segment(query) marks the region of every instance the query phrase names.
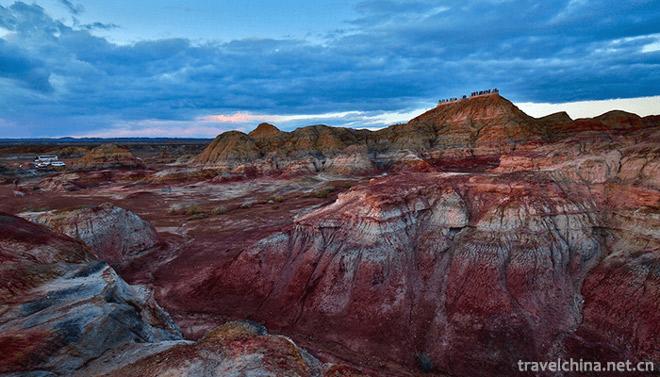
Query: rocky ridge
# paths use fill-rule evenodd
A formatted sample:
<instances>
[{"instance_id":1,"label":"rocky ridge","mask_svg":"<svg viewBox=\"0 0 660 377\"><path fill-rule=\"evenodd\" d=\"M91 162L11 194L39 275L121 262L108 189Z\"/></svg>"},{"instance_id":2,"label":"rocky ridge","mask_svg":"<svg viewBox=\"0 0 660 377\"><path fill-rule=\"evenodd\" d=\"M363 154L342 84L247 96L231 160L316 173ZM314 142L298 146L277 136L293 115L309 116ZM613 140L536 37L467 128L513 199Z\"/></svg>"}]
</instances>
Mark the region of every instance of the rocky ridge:
<instances>
[{"instance_id":1,"label":"rocky ridge","mask_svg":"<svg viewBox=\"0 0 660 377\"><path fill-rule=\"evenodd\" d=\"M476 166L522 147L531 148L572 136L577 132L617 133L655 126L659 123L650 117L644 118L620 111L611 112L592 119L581 119L574 121L564 112L537 119L528 116L508 100L495 93L440 105L411 120L407 124L391 126L378 131L324 126L308 126L284 133L271 124L261 124L249 134L233 131L223 133L199 155L191 161L193 166L218 169L224 173L243 174L248 171L251 176L262 174L284 175L326 172L341 174L371 174L375 172L407 170L434 171L449 160L460 160L470 157L485 160L476 162Z\"/></svg>"}]
</instances>

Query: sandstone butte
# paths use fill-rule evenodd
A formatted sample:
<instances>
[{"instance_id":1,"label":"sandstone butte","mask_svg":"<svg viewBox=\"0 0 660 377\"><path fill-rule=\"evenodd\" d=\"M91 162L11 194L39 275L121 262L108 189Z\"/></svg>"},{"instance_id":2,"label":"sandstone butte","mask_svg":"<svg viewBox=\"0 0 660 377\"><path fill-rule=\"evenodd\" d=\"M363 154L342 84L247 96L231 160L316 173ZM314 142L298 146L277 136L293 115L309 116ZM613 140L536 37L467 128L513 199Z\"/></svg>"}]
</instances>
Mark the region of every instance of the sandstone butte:
<instances>
[{"instance_id":1,"label":"sandstone butte","mask_svg":"<svg viewBox=\"0 0 660 377\"><path fill-rule=\"evenodd\" d=\"M562 359L660 361L660 119L616 111L591 119L573 120L563 112L535 120L496 93L440 105L407 123L376 131L310 125L287 133L265 123L249 134L233 131L219 135L204 151L177 170L189 179L210 179L203 171L244 180L323 173L374 177L339 194L335 201L298 213L290 223L248 237L240 232L187 249L174 249L164 262L149 226L125 213L110 218L130 222L131 227L101 226L93 239L113 239L137 225L141 233L112 251L94 252L81 233L68 232L88 245L10 215L1 218L2 297L10 310L2 312L0 349L12 358L0 363L0 373L42 370L60 374L64 369L92 375L135 376L258 372L278 376L414 376L515 376L517 361ZM63 326L49 315L83 305L108 314L108 299L141 335L140 344L120 328L109 336L105 325L82 327L81 323L104 320L81 314ZM40 214L41 222L66 233L67 223L88 224L86 211ZM106 264L95 260L107 258L130 281L137 280L154 290L129 286ZM269 335L254 322L227 322L245 319L262 323L273 333L287 334L318 357L314 357L282 335ZM99 335L111 342L84 352L77 350ZM36 302L51 309L31 311L23 305ZM26 317L35 316L42 325L28 329ZM84 277L91 290L71 289ZM77 335L60 341L61 327ZM121 293L98 294L109 284ZM51 300L49 292L65 289ZM198 328L217 329L200 334Z\"/></svg>"},{"instance_id":2,"label":"sandstone butte","mask_svg":"<svg viewBox=\"0 0 660 377\"><path fill-rule=\"evenodd\" d=\"M79 170L85 170L115 168L134 168L143 167L142 161L134 157L130 151L126 149L113 144L103 144L87 152L79 159L75 162L74 167Z\"/></svg>"},{"instance_id":3,"label":"sandstone butte","mask_svg":"<svg viewBox=\"0 0 660 377\"><path fill-rule=\"evenodd\" d=\"M248 134L236 131L222 133L201 153L190 161L191 166L215 169L226 174L286 176L322 172L345 174L371 174L384 171L437 170L461 170L496 166L500 157L522 147L528 149L581 135L588 138L631 133L656 126L659 119L652 117L642 118L634 114L614 110L597 118L573 120L564 112L537 119L528 116L500 94L490 94L446 104L442 104L402 125L395 125L376 131L318 125L299 128L290 132L281 131L272 125L264 123Z\"/></svg>"}]
</instances>

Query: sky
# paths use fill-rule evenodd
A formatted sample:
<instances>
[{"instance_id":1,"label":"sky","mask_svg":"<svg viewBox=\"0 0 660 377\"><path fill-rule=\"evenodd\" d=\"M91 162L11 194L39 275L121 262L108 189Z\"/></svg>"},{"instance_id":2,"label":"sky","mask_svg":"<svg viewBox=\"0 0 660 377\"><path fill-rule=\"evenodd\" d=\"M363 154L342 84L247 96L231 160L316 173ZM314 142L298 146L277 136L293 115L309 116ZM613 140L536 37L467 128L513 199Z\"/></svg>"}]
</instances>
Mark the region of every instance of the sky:
<instances>
[{"instance_id":1,"label":"sky","mask_svg":"<svg viewBox=\"0 0 660 377\"><path fill-rule=\"evenodd\" d=\"M123 136L211 137L230 129L248 131L264 120L286 130L311 123L374 129L407 120L434 106L438 98L457 97L475 90L495 87L530 115L541 116L565 109L574 118L594 116L616 108L644 115L660 114L660 1L654 0L315 0L251 0L184 1L166 0L52 0L28 1L0 0L0 137Z\"/></svg>"}]
</instances>

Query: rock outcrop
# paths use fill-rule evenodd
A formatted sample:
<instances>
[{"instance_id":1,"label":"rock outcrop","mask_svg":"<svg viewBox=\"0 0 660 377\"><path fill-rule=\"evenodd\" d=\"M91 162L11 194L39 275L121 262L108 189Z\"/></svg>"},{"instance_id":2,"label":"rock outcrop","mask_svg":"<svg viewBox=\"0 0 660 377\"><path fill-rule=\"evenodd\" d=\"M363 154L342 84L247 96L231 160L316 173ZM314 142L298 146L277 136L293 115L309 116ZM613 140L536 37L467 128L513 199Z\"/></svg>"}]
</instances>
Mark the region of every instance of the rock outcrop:
<instances>
[{"instance_id":1,"label":"rock outcrop","mask_svg":"<svg viewBox=\"0 0 660 377\"><path fill-rule=\"evenodd\" d=\"M54 230L79 240L88 245L98 258L112 264L120 264L137 255L158 245L160 240L153 226L134 213L121 207L117 207L109 203L105 203L95 207L88 207L21 214L21 216L31 221L45 225Z\"/></svg>"},{"instance_id":2,"label":"rock outcrop","mask_svg":"<svg viewBox=\"0 0 660 377\"><path fill-rule=\"evenodd\" d=\"M446 105L441 105L413 119L403 128L418 129L428 128L432 131L429 148L471 148L505 150L510 148L517 144L542 141L542 131L534 119L524 113L509 101L497 94L492 94L460 101ZM405 144L398 147L406 147Z\"/></svg>"},{"instance_id":3,"label":"rock outcrop","mask_svg":"<svg viewBox=\"0 0 660 377\"><path fill-rule=\"evenodd\" d=\"M320 125L303 127L291 132L282 132L272 125L263 123L248 135L237 131L229 131L220 135L199 155L192 161L194 165L224 169L225 172L240 174L280 174L289 175L313 173L325 170L330 171L356 173L371 171L373 167L367 156L364 131ZM349 160L354 161L360 160L359 164L349 165L342 162Z\"/></svg>"},{"instance_id":4,"label":"rock outcrop","mask_svg":"<svg viewBox=\"0 0 660 377\"><path fill-rule=\"evenodd\" d=\"M91 150L78 160L73 163L73 168L80 170L96 170L105 169L128 168L144 168L143 162L134 156L128 149L112 144L104 144Z\"/></svg>"},{"instance_id":5,"label":"rock outcrop","mask_svg":"<svg viewBox=\"0 0 660 377\"><path fill-rule=\"evenodd\" d=\"M66 236L55 233L44 227L10 215L0 214L0 299L2 306L0 313L0 373L17 373L21 375L70 375L109 350L129 344L169 341L181 341L180 332L168 316L156 303L146 289L126 284L105 262L95 261L87 246Z\"/></svg>"},{"instance_id":6,"label":"rock outcrop","mask_svg":"<svg viewBox=\"0 0 660 377\"><path fill-rule=\"evenodd\" d=\"M369 375L358 370L341 364L323 363L301 348L288 338L276 335L269 335L263 326L248 322L229 322L210 332L202 339L195 343L178 345L153 355L141 359L105 375L106 377L182 376L213 377L218 376L277 376L300 377L339 377L344 376L365 377ZM97 365L102 366L105 360L99 360L88 369L94 369Z\"/></svg>"},{"instance_id":7,"label":"rock outcrop","mask_svg":"<svg viewBox=\"0 0 660 377\"><path fill-rule=\"evenodd\" d=\"M378 179L340 195L335 203L298 217L290 228L274 233L236 254L214 254L214 266L193 277L187 287L167 285L161 294L169 307L203 312L214 306L222 316L254 318L284 332L311 337L354 360L372 356L416 368L422 354L435 371L457 376L512 375L519 360L554 360L558 357L597 360L658 360L660 355L653 344L658 335L660 288L660 216L658 128L640 129L588 137L581 133L557 143L501 153L499 166L484 173L402 173Z\"/></svg>"},{"instance_id":8,"label":"rock outcrop","mask_svg":"<svg viewBox=\"0 0 660 377\"><path fill-rule=\"evenodd\" d=\"M263 375L312 377L369 376L343 364L323 363L284 336L269 335L263 326L246 322L230 322L216 329L197 342L185 341L167 313L160 308L146 288L126 284L105 262L95 260L87 247L80 242L18 217L0 214L0 346L0 374L4 376L146 376L189 375L200 376Z\"/></svg>"}]
</instances>

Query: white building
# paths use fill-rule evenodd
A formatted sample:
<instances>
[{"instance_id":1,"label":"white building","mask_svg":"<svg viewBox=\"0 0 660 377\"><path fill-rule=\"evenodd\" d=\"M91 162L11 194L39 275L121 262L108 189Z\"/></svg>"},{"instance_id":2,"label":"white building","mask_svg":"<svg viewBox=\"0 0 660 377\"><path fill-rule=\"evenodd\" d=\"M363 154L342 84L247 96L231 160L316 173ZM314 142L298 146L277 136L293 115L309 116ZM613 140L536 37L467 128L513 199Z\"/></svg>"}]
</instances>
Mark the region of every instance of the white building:
<instances>
[{"instance_id":1,"label":"white building","mask_svg":"<svg viewBox=\"0 0 660 377\"><path fill-rule=\"evenodd\" d=\"M47 162L58 161L58 156L56 155L39 155L35 158L34 162Z\"/></svg>"}]
</instances>

